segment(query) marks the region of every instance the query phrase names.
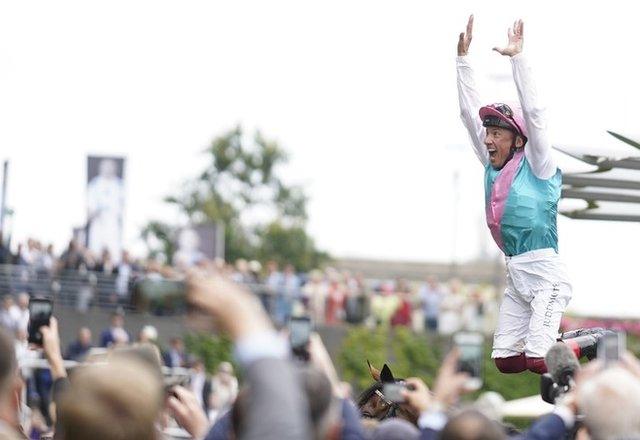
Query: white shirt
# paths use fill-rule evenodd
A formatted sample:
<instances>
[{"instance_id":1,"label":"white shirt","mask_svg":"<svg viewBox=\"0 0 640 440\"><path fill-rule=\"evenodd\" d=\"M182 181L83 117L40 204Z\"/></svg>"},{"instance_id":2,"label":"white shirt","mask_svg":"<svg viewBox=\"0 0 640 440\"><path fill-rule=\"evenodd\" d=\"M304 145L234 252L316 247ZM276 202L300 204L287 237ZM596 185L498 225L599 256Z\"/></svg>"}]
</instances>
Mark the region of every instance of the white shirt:
<instances>
[{"instance_id":1,"label":"white shirt","mask_svg":"<svg viewBox=\"0 0 640 440\"><path fill-rule=\"evenodd\" d=\"M512 71L528 133L528 140L525 146L525 156L529 163L534 174L541 179L549 179L555 175L557 167L551 153L551 143L547 137L546 110L539 102L536 88L526 59L521 53L510 58L512 66ZM475 153L484 166L489 165L489 157L487 149L484 143L486 132L479 115L479 111L483 104L475 87L473 70L466 56L457 56L458 95L462 121L469 133Z\"/></svg>"}]
</instances>

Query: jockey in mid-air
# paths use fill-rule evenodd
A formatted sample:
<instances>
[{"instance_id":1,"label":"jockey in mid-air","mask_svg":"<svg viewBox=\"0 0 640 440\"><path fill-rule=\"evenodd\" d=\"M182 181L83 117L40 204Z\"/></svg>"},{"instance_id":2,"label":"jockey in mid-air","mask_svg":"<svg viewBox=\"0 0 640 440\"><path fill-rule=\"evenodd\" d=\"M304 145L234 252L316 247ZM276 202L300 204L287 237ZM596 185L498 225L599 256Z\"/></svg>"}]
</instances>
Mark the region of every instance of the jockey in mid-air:
<instances>
[{"instance_id":1,"label":"jockey in mid-air","mask_svg":"<svg viewBox=\"0 0 640 440\"><path fill-rule=\"evenodd\" d=\"M470 136L475 153L485 168L485 203L487 224L496 243L505 255L507 276L505 292L494 337L492 356L499 370L505 373L516 373L528 370L541 374L546 372L544 357L548 350L558 339L558 332L562 316L571 298L572 290L564 265L558 253L557 208L561 190L562 177L551 153L551 145L547 136L545 108L541 106L527 61L522 53L523 41L523 22L519 19L508 32L508 45L503 48L494 48L499 54L509 57L520 105L497 103L483 106L475 87L472 69L467 56L472 37L473 19L471 15L465 32L460 34L458 43L457 80L461 118ZM596 342L602 334L602 329L576 331L563 335L561 339L569 344L578 358L583 355L594 357Z\"/></svg>"}]
</instances>

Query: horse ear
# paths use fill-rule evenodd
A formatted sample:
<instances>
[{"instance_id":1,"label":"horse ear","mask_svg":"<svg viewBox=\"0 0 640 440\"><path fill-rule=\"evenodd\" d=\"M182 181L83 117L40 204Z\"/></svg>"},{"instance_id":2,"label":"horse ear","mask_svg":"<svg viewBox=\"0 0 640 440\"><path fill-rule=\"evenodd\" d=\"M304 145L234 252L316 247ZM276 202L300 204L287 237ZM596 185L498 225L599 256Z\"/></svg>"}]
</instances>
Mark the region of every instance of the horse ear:
<instances>
[{"instance_id":1,"label":"horse ear","mask_svg":"<svg viewBox=\"0 0 640 440\"><path fill-rule=\"evenodd\" d=\"M369 360L367 360L368 367L371 375L374 380L378 382L380 381L380 371L372 366Z\"/></svg>"},{"instance_id":2,"label":"horse ear","mask_svg":"<svg viewBox=\"0 0 640 440\"><path fill-rule=\"evenodd\" d=\"M380 373L380 380L381 382L386 383L395 382L395 379L390 369L387 364L384 364L384 365Z\"/></svg>"}]
</instances>

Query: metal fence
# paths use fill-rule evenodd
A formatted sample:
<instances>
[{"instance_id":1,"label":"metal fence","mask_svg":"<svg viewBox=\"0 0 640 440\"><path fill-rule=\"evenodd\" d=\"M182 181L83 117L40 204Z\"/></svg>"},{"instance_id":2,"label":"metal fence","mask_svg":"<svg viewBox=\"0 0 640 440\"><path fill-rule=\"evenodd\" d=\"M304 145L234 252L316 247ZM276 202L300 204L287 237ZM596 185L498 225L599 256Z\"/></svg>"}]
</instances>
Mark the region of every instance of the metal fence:
<instances>
[{"instance_id":1,"label":"metal fence","mask_svg":"<svg viewBox=\"0 0 640 440\"><path fill-rule=\"evenodd\" d=\"M133 279L124 280L124 285L117 285L123 281L117 275L85 270L70 270L52 271L25 265L0 265L0 294L4 295L9 294L15 295L21 292L26 292L33 296L39 296L52 299L58 304L76 307L81 310L86 310L92 306L103 307L112 307L121 306L126 309L131 309L129 298L130 287Z\"/></svg>"}]
</instances>

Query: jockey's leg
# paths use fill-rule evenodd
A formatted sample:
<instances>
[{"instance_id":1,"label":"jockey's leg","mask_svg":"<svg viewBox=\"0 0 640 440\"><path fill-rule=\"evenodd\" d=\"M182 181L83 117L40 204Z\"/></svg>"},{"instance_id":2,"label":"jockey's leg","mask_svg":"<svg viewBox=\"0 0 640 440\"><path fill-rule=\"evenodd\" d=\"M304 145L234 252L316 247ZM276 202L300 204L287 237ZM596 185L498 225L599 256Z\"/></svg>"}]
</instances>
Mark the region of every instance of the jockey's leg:
<instances>
[{"instance_id":1,"label":"jockey's leg","mask_svg":"<svg viewBox=\"0 0 640 440\"><path fill-rule=\"evenodd\" d=\"M509 285L505 291L503 300L500 307L499 317L496 330L494 334L492 357L499 371L506 373L517 373L527 370L526 358L523 352L524 345L524 341L528 331L531 309L528 302L515 292L516 291Z\"/></svg>"},{"instance_id":2,"label":"jockey's leg","mask_svg":"<svg viewBox=\"0 0 640 440\"><path fill-rule=\"evenodd\" d=\"M519 373L527 369L527 360L523 352L519 355L515 356L496 358L494 360L496 366L500 372L505 373Z\"/></svg>"},{"instance_id":3,"label":"jockey's leg","mask_svg":"<svg viewBox=\"0 0 640 440\"><path fill-rule=\"evenodd\" d=\"M526 340L524 350L527 360L527 369L538 374L544 374L547 370L544 361L544 357L549 349L556 341L561 319L571 297L571 286L566 283L555 283L548 287L534 291L531 303L532 314L529 324L529 330Z\"/></svg>"}]
</instances>

